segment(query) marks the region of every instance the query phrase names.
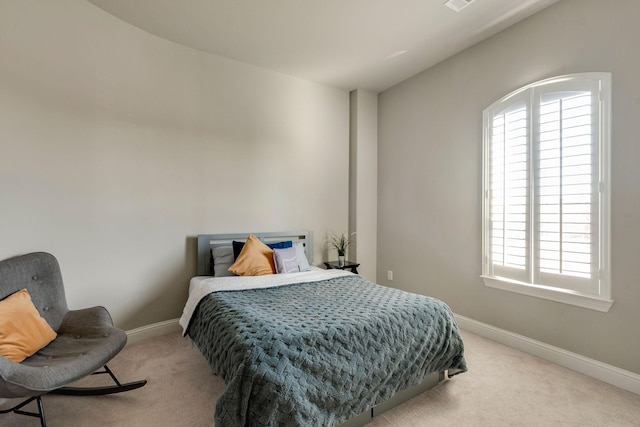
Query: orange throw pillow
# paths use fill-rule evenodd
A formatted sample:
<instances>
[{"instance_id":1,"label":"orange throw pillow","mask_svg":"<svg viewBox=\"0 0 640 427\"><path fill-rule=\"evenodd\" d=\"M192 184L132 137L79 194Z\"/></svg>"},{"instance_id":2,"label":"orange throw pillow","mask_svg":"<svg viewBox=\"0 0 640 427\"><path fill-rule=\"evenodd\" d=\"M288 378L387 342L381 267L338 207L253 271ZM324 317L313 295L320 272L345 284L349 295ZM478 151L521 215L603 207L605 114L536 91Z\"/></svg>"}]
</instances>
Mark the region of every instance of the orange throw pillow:
<instances>
[{"instance_id":1,"label":"orange throw pillow","mask_svg":"<svg viewBox=\"0 0 640 427\"><path fill-rule=\"evenodd\" d=\"M254 276L275 274L275 269L273 257L274 251L262 242L255 236L255 235L250 234L247 239L245 245L234 263L227 270L241 276Z\"/></svg>"},{"instance_id":2,"label":"orange throw pillow","mask_svg":"<svg viewBox=\"0 0 640 427\"><path fill-rule=\"evenodd\" d=\"M15 362L20 362L47 345L56 338L57 334L35 308L27 289L23 289L0 301L0 355Z\"/></svg>"}]
</instances>

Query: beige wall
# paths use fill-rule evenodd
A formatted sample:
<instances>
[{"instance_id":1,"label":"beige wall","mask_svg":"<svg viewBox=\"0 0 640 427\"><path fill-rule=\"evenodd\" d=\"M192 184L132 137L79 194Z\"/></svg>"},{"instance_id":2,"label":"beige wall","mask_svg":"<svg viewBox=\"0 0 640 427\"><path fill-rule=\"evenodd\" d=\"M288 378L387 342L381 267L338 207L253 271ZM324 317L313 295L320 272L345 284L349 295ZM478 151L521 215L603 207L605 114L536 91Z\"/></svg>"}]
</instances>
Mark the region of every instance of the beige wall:
<instances>
[{"instance_id":1,"label":"beige wall","mask_svg":"<svg viewBox=\"0 0 640 427\"><path fill-rule=\"evenodd\" d=\"M322 239L328 230L346 230L348 221L349 93L185 48L140 31L82 0L8 0L0 2L0 259L38 250L53 252L61 263L69 304L73 308L105 304L119 326L128 329L180 316L186 296L189 278L195 273L195 235L203 233L313 229L316 239L316 265L322 261Z\"/></svg>"},{"instance_id":2,"label":"beige wall","mask_svg":"<svg viewBox=\"0 0 640 427\"><path fill-rule=\"evenodd\" d=\"M358 273L370 281L376 282L377 230L377 154L378 150L377 121L377 93L361 90L353 90L350 95L350 154L349 175L349 233L356 233L354 237L355 243L349 248L348 259L359 262Z\"/></svg>"},{"instance_id":3,"label":"beige wall","mask_svg":"<svg viewBox=\"0 0 640 427\"><path fill-rule=\"evenodd\" d=\"M379 98L378 282L441 298L449 304L453 312L640 374L640 197L640 146L638 140L640 117L640 48L640 3L636 0L562 0L555 5L381 94ZM584 71L609 71L613 73L612 172L612 286L615 302L608 314L485 287L480 279L481 221L482 110L497 99L526 84L553 76ZM386 272L394 269L394 282L386 281Z\"/></svg>"}]
</instances>

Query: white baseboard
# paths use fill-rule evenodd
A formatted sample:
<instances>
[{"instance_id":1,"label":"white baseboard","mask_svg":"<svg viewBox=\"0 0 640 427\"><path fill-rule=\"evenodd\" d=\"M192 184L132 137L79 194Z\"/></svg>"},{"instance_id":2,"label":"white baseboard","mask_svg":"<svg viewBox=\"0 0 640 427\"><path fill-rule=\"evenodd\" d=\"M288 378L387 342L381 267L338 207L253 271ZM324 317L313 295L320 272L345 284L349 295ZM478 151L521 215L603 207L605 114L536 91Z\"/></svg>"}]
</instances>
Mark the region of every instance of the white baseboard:
<instances>
[{"instance_id":1,"label":"white baseboard","mask_svg":"<svg viewBox=\"0 0 640 427\"><path fill-rule=\"evenodd\" d=\"M557 364L634 393L640 394L640 375L598 361L548 344L538 341L456 314L455 317L460 328L497 342Z\"/></svg>"},{"instance_id":2,"label":"white baseboard","mask_svg":"<svg viewBox=\"0 0 640 427\"><path fill-rule=\"evenodd\" d=\"M127 344L128 345L136 343L146 339L182 331L181 327L178 323L179 319L173 319L152 324L126 331L128 337Z\"/></svg>"}]
</instances>

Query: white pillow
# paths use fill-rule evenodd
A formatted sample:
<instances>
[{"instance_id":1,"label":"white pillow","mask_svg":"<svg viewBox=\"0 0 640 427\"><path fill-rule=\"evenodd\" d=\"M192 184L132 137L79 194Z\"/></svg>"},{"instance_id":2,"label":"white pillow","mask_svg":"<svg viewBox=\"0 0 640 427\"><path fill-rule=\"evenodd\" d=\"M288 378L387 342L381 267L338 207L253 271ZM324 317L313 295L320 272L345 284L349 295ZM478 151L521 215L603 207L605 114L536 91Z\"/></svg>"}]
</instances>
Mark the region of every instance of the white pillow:
<instances>
[{"instance_id":1,"label":"white pillow","mask_svg":"<svg viewBox=\"0 0 640 427\"><path fill-rule=\"evenodd\" d=\"M293 246L296 251L298 262L299 271L307 271L311 270L311 268L307 258L305 254L304 248L304 244L302 242L298 242L293 244Z\"/></svg>"},{"instance_id":2,"label":"white pillow","mask_svg":"<svg viewBox=\"0 0 640 427\"><path fill-rule=\"evenodd\" d=\"M308 271L312 269L306 257L303 243L299 242L300 243L294 243L292 247L282 249L274 248L274 262L276 273L290 273L302 271Z\"/></svg>"},{"instance_id":3,"label":"white pillow","mask_svg":"<svg viewBox=\"0 0 640 427\"><path fill-rule=\"evenodd\" d=\"M288 248L282 249L274 249L274 261L276 273L280 274L285 273L292 273L300 271L298 263L298 259L296 249L292 247Z\"/></svg>"}]
</instances>

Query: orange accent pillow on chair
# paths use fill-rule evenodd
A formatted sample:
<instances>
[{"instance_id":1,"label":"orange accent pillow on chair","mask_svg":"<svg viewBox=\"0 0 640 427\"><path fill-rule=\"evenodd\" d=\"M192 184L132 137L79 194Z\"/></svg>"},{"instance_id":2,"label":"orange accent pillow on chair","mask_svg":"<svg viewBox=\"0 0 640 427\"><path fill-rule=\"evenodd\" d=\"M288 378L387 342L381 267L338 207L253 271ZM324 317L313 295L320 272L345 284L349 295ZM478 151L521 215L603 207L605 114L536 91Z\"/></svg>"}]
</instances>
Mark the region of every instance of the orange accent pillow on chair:
<instances>
[{"instance_id":1,"label":"orange accent pillow on chair","mask_svg":"<svg viewBox=\"0 0 640 427\"><path fill-rule=\"evenodd\" d=\"M35 307L26 288L9 296L0 302L0 355L15 362L20 362L32 355L55 339L57 335Z\"/></svg>"}]
</instances>

